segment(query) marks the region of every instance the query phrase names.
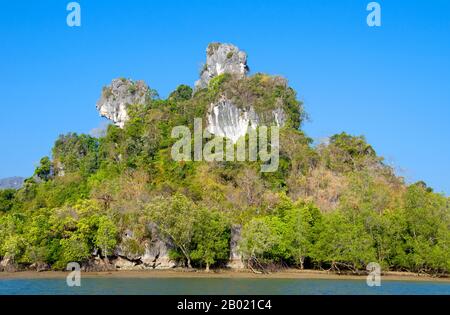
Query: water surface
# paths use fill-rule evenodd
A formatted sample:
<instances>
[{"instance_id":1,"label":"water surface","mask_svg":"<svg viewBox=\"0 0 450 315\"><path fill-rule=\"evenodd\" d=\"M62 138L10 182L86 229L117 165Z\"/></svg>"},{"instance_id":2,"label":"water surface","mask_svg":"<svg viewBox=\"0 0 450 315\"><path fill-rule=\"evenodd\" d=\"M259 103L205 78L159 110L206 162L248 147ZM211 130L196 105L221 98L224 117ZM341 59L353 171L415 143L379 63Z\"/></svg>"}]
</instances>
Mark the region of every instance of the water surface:
<instances>
[{"instance_id":1,"label":"water surface","mask_svg":"<svg viewBox=\"0 0 450 315\"><path fill-rule=\"evenodd\" d=\"M38 295L52 295L56 294L69 295L87 294L92 295L115 294L136 295L203 295L212 294L263 295L282 295L286 294L301 295L332 295L336 294L353 295L371 295L376 294L386 295L399 294L430 295L441 294L450 295L450 283L444 282L387 281L383 281L381 287L369 287L364 280L284 279L216 279L194 278L147 278L143 279L129 278L87 278L81 280L81 287L68 287L64 279L14 279L0 280L0 295L21 295L25 294Z\"/></svg>"}]
</instances>

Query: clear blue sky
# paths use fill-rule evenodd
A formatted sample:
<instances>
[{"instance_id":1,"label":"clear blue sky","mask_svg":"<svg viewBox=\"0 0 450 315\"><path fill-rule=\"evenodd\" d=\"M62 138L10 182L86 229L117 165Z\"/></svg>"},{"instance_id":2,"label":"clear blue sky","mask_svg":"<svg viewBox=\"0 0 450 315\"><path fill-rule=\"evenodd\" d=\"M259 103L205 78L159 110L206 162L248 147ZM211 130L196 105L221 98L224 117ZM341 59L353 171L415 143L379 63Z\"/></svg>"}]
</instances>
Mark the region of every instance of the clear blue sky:
<instances>
[{"instance_id":1,"label":"clear blue sky","mask_svg":"<svg viewBox=\"0 0 450 315\"><path fill-rule=\"evenodd\" d=\"M312 138L320 139L342 131L357 135L363 134L379 153L397 168L399 174L411 181L422 179L440 192L450 193L450 0L421 1L397 0L378 1L382 7L382 28L369 28L366 23L368 0L248 1L227 0L207 1L137 1L81 0L82 28L69 28L66 24L66 7L68 0L53 1L2 1L0 8L0 104L2 116L0 126L0 178L14 175L29 176L41 157L49 154L54 141L59 134L71 131L87 133L102 123L94 107L102 87L118 76L144 80L164 97L180 83L193 85L205 56L205 48L209 42L217 41L234 43L249 54L249 64L253 72L264 72L284 75L298 92L312 119L303 127Z\"/></svg>"}]
</instances>

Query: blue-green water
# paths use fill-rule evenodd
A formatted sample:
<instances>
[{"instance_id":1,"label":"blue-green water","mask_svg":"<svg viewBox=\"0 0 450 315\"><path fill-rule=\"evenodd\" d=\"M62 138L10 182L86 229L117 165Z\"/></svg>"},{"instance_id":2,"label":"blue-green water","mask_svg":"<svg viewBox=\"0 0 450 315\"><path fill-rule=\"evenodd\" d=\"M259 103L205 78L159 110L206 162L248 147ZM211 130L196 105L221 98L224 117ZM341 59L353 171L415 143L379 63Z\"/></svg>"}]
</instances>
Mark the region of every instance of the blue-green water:
<instances>
[{"instance_id":1,"label":"blue-green water","mask_svg":"<svg viewBox=\"0 0 450 315\"><path fill-rule=\"evenodd\" d=\"M81 287L67 287L65 279L38 279L28 280L22 279L0 280L0 295L14 295L27 294L38 295L43 294L47 295L60 294L69 295L86 294L90 295L109 294L131 294L144 295L167 294L172 295L177 294L186 295L224 294L247 295L282 295L286 294L301 295L315 295L322 294L326 295L341 294L348 295L397 294L401 295L408 294L420 295L425 294L429 295L440 294L450 295L450 283L436 282L390 281L383 281L380 287L369 287L364 280L318 280L296 279L199 279L173 278L165 279L157 278L153 279L93 278L81 279Z\"/></svg>"}]
</instances>

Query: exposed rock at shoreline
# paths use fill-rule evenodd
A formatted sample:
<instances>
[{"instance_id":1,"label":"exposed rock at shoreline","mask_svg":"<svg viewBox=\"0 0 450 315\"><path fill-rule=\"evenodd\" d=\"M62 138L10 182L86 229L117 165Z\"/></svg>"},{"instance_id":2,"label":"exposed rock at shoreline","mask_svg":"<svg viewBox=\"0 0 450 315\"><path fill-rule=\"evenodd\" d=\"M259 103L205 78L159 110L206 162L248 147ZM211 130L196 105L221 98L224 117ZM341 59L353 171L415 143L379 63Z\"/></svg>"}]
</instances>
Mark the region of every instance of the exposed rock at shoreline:
<instances>
[{"instance_id":1,"label":"exposed rock at shoreline","mask_svg":"<svg viewBox=\"0 0 450 315\"><path fill-rule=\"evenodd\" d=\"M178 265L170 259L169 254L169 250L174 249L174 245L169 241L161 237L157 227L155 224L151 223L148 228L151 232L152 238L150 241L145 244L145 253L141 259L144 264L145 265L155 269L168 269L176 267Z\"/></svg>"},{"instance_id":2,"label":"exposed rock at shoreline","mask_svg":"<svg viewBox=\"0 0 450 315\"><path fill-rule=\"evenodd\" d=\"M246 267L245 266L242 259L242 255L240 254L238 245L241 239L241 234L242 226L240 225L232 225L231 230L230 251L230 257L227 266L228 267L232 269L243 269Z\"/></svg>"},{"instance_id":3,"label":"exposed rock at shoreline","mask_svg":"<svg viewBox=\"0 0 450 315\"><path fill-rule=\"evenodd\" d=\"M115 254L116 258L111 262L116 268L124 270L160 269L168 269L176 267L177 263L169 258L169 251L175 247L170 241L162 237L161 236L156 225L150 222L148 229L151 235L150 239L145 240L142 244L136 239L134 237L133 232L129 230L124 233L121 243L116 247ZM143 247L143 252L139 249Z\"/></svg>"},{"instance_id":4,"label":"exposed rock at shoreline","mask_svg":"<svg viewBox=\"0 0 450 315\"><path fill-rule=\"evenodd\" d=\"M15 263L13 259L9 258L5 257L7 258L2 258L4 259L0 261L0 271L5 272L15 272L19 270L19 268L17 264Z\"/></svg>"},{"instance_id":5,"label":"exposed rock at shoreline","mask_svg":"<svg viewBox=\"0 0 450 315\"><path fill-rule=\"evenodd\" d=\"M34 264L30 265L30 269L36 270L38 272L50 271L51 270L51 266L49 264L45 263L38 262L40 263L32 263Z\"/></svg>"}]
</instances>

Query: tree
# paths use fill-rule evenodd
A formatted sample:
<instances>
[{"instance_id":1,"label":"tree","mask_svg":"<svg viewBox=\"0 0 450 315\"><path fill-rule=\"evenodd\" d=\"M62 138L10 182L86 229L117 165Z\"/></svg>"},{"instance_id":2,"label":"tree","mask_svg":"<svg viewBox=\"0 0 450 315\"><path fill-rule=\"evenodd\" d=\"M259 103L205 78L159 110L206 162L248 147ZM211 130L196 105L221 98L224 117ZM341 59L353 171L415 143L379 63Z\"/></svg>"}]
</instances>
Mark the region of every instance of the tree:
<instances>
[{"instance_id":1,"label":"tree","mask_svg":"<svg viewBox=\"0 0 450 315\"><path fill-rule=\"evenodd\" d=\"M40 178L41 180L46 181L50 179L52 175L52 163L49 157L44 157L40 160L40 164L36 169L34 175Z\"/></svg>"},{"instance_id":2,"label":"tree","mask_svg":"<svg viewBox=\"0 0 450 315\"><path fill-rule=\"evenodd\" d=\"M66 135L60 135L56 142L52 151L55 168L55 173L62 175L68 173L77 172L83 176L89 175L95 172L98 168L98 162L99 140L88 135L83 134L79 135L75 133L70 133Z\"/></svg>"},{"instance_id":3,"label":"tree","mask_svg":"<svg viewBox=\"0 0 450 315\"><path fill-rule=\"evenodd\" d=\"M118 234L117 228L115 224L109 217L105 216L100 216L98 223L98 228L95 239L95 245L101 249L102 253L106 260L108 260L108 255L112 254L117 244L117 232Z\"/></svg>"},{"instance_id":4,"label":"tree","mask_svg":"<svg viewBox=\"0 0 450 315\"><path fill-rule=\"evenodd\" d=\"M253 269L252 265L257 265L258 267L262 267L260 260L268 251L280 241L279 237L272 228L269 222L263 218L255 218L243 226L241 243L239 243L239 247L243 255L244 260L246 260L248 266Z\"/></svg>"},{"instance_id":5,"label":"tree","mask_svg":"<svg viewBox=\"0 0 450 315\"><path fill-rule=\"evenodd\" d=\"M24 224L24 217L20 215L14 214L8 214L0 217L0 257L8 258L14 261L20 257L23 252L24 248L23 230Z\"/></svg>"},{"instance_id":6,"label":"tree","mask_svg":"<svg viewBox=\"0 0 450 315\"><path fill-rule=\"evenodd\" d=\"M196 216L197 206L185 196L180 194L177 194L172 197L167 199L162 198L158 198L151 203L147 209L150 220L156 224L161 232L171 239L176 246L180 249L186 259L188 268L192 268L191 261L191 245L194 232L194 225Z\"/></svg>"},{"instance_id":7,"label":"tree","mask_svg":"<svg viewBox=\"0 0 450 315\"><path fill-rule=\"evenodd\" d=\"M169 96L169 100L177 102L183 101L191 99L193 92L192 88L190 86L184 85L179 85L176 90L172 92Z\"/></svg>"},{"instance_id":8,"label":"tree","mask_svg":"<svg viewBox=\"0 0 450 315\"><path fill-rule=\"evenodd\" d=\"M230 233L229 226L224 216L219 211L205 209L201 209L198 214L195 226L193 241L195 248L191 253L192 258L206 264L206 271L209 272L210 266L219 260L226 260L229 255L229 245Z\"/></svg>"},{"instance_id":9,"label":"tree","mask_svg":"<svg viewBox=\"0 0 450 315\"><path fill-rule=\"evenodd\" d=\"M407 190L404 197L404 208L402 211L405 223L405 229L402 234L404 240L403 245L403 250L398 254L400 266L412 271L431 273L448 272L449 263L448 259L450 220L450 205L447 198L441 195L432 192L421 185L410 185Z\"/></svg>"},{"instance_id":10,"label":"tree","mask_svg":"<svg viewBox=\"0 0 450 315\"><path fill-rule=\"evenodd\" d=\"M311 255L311 251L313 239L313 228L318 218L314 216L320 216L319 210L309 205L298 206L298 205L286 211L285 215L286 225L286 234L284 237L287 241L289 245L288 249L294 260L301 267L299 268L304 269L305 258Z\"/></svg>"},{"instance_id":11,"label":"tree","mask_svg":"<svg viewBox=\"0 0 450 315\"><path fill-rule=\"evenodd\" d=\"M334 135L330 137L328 145L322 145L320 148L321 154L327 166L331 169L340 172L349 172L363 169L371 165L379 163L381 159L377 158L374 148L368 144L363 136L351 136L344 132L343 133Z\"/></svg>"},{"instance_id":12,"label":"tree","mask_svg":"<svg viewBox=\"0 0 450 315\"><path fill-rule=\"evenodd\" d=\"M326 216L321 224L316 227L320 230L316 243L313 248L313 257L317 262L329 264L332 270L340 270L339 266L355 271L365 266L370 262L375 262L375 252L372 239L365 230L363 224L358 221L352 221L340 211L336 211Z\"/></svg>"},{"instance_id":13,"label":"tree","mask_svg":"<svg viewBox=\"0 0 450 315\"><path fill-rule=\"evenodd\" d=\"M0 212L6 212L10 210L11 210L14 205L14 200L16 193L17 192L13 189L3 189L5 190L0 190Z\"/></svg>"},{"instance_id":14,"label":"tree","mask_svg":"<svg viewBox=\"0 0 450 315\"><path fill-rule=\"evenodd\" d=\"M86 241L82 235L78 234L73 234L72 236L66 239L60 239L60 251L61 255L59 260L56 265L57 267L64 268L70 262L82 262L86 260L90 257L91 253L90 249Z\"/></svg>"}]
</instances>

